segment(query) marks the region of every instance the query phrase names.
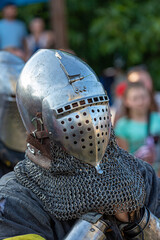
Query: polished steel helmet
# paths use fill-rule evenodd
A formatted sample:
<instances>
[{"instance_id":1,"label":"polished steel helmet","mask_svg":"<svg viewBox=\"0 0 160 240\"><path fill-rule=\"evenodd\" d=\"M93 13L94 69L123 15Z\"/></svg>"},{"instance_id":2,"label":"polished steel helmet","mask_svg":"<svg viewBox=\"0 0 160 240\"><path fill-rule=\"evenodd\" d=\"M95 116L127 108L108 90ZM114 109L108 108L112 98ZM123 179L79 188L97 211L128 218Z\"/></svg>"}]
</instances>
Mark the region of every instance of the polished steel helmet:
<instances>
[{"instance_id":1,"label":"polished steel helmet","mask_svg":"<svg viewBox=\"0 0 160 240\"><path fill-rule=\"evenodd\" d=\"M26 144L26 135L25 133L26 131L23 124L20 116L19 113L16 102L16 87L17 81L21 71L24 66L24 61L18 57L6 51L0 51L0 140L9 148L13 150L22 152L25 150Z\"/></svg>"},{"instance_id":2,"label":"polished steel helmet","mask_svg":"<svg viewBox=\"0 0 160 240\"><path fill-rule=\"evenodd\" d=\"M81 160L94 166L98 166L105 152L105 150L109 140L111 124L110 117L110 112L108 102L108 97L106 93L93 70L84 62L77 57L68 53L57 50L39 50L26 64L22 72L17 85L17 101L20 113L27 131L36 137L37 127L37 122L40 122L42 130L49 134L50 139L64 148L71 155ZM37 117L39 113L43 114L41 118Z\"/></svg>"}]
</instances>

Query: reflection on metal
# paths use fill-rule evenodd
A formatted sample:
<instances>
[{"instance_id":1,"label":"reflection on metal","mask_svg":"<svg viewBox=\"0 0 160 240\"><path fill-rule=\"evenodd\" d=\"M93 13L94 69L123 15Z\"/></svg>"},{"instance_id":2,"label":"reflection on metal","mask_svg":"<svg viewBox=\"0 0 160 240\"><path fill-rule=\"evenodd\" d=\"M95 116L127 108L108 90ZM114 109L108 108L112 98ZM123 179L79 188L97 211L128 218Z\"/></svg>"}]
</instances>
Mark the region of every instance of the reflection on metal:
<instances>
[{"instance_id":1,"label":"reflection on metal","mask_svg":"<svg viewBox=\"0 0 160 240\"><path fill-rule=\"evenodd\" d=\"M27 143L27 148L34 156L35 154L35 149L31 147L29 143Z\"/></svg>"},{"instance_id":2,"label":"reflection on metal","mask_svg":"<svg viewBox=\"0 0 160 240\"><path fill-rule=\"evenodd\" d=\"M13 150L22 152L25 150L26 142L26 138L25 129L24 127L18 111L15 94L16 92L16 84L21 71L24 65L24 63L21 59L10 53L9 52L1 51L0 54L0 73L1 71L0 78L0 140L9 148Z\"/></svg>"},{"instance_id":3,"label":"reflection on metal","mask_svg":"<svg viewBox=\"0 0 160 240\"><path fill-rule=\"evenodd\" d=\"M57 53L56 51L55 56L58 57L60 64L60 65L62 69L66 75L70 84L74 84L73 83L81 80L85 78L82 76L81 75L81 78L79 72L78 74L70 75L69 74L67 71L66 67L64 66L61 60L62 58L58 52ZM72 85L73 89L75 92L76 93L77 93L83 90L81 90L77 88L76 89L74 85Z\"/></svg>"},{"instance_id":4,"label":"reflection on metal","mask_svg":"<svg viewBox=\"0 0 160 240\"><path fill-rule=\"evenodd\" d=\"M94 105L98 105L96 104L101 105L102 103L102 106L105 102L107 105L109 100L107 95L95 95L94 97L94 95L91 97L78 99L78 101L74 101L76 100L69 102L68 101L65 105L59 106L58 107L55 112L57 115L57 117L62 117L62 116L70 114L70 112L74 112L76 110L81 109L85 107L92 105L90 104Z\"/></svg>"},{"instance_id":5,"label":"reflection on metal","mask_svg":"<svg viewBox=\"0 0 160 240\"><path fill-rule=\"evenodd\" d=\"M79 220L72 229L70 233L68 235L64 240L107 240L107 238L105 234L108 228L108 225L101 220L98 221L94 224L91 223L87 221L83 220Z\"/></svg>"},{"instance_id":6,"label":"reflection on metal","mask_svg":"<svg viewBox=\"0 0 160 240\"><path fill-rule=\"evenodd\" d=\"M135 227L127 231L125 231L126 236L130 237L127 239L139 240L143 240L141 239L148 240L156 240L160 239L160 220L155 216L147 209L145 209L144 215L140 223Z\"/></svg>"},{"instance_id":7,"label":"reflection on metal","mask_svg":"<svg viewBox=\"0 0 160 240\"><path fill-rule=\"evenodd\" d=\"M37 116L37 113L42 113L42 118L44 125L44 129L49 135L51 139L62 147L66 149L69 154L85 162L95 166L100 162L105 152L106 147L109 141L111 124L110 121L110 111L108 103L109 101L107 96L102 86L93 70L84 62L75 56L58 50L40 50L27 62L21 74L17 87L17 101L23 121L28 132L33 133L37 128L32 120ZM87 76L79 81L69 82L68 77L74 75L75 79L80 76ZM61 64L66 68L67 73L62 69ZM78 88L78 92L73 91Z\"/></svg>"},{"instance_id":8,"label":"reflection on metal","mask_svg":"<svg viewBox=\"0 0 160 240\"><path fill-rule=\"evenodd\" d=\"M43 122L41 118L35 117L30 121L33 123L35 122L36 128L32 133L35 138L36 138L36 133L38 130L38 125L37 127L39 121L41 127L41 131L45 130L43 128Z\"/></svg>"},{"instance_id":9,"label":"reflection on metal","mask_svg":"<svg viewBox=\"0 0 160 240\"><path fill-rule=\"evenodd\" d=\"M95 168L96 168L98 174L103 174L103 170L101 169L99 164L97 164Z\"/></svg>"},{"instance_id":10,"label":"reflection on metal","mask_svg":"<svg viewBox=\"0 0 160 240\"><path fill-rule=\"evenodd\" d=\"M23 124L19 114L15 98L11 102L11 97L9 101L6 99L4 103L4 106L2 112L2 117L0 121L0 138L1 140L6 146L7 147L13 150L22 152L25 151L26 145L26 132Z\"/></svg>"}]
</instances>

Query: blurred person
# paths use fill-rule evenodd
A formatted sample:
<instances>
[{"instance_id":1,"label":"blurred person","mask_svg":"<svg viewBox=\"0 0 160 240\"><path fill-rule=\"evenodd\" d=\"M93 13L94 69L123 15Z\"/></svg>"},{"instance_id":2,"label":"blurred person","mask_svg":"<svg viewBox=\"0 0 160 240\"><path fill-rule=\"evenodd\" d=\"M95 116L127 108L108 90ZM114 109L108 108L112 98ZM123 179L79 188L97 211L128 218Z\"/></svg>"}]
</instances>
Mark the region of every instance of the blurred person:
<instances>
[{"instance_id":1,"label":"blurred person","mask_svg":"<svg viewBox=\"0 0 160 240\"><path fill-rule=\"evenodd\" d=\"M121 105L121 97L119 97L119 93L117 96L117 89L115 92L115 89L119 88L119 85L123 85L125 77L125 76L121 68L116 65L116 68L112 67L107 68L103 70L102 74L100 77L100 81L102 84L104 88L107 92L109 99L110 106L112 118L111 118L113 126L114 124L117 111Z\"/></svg>"},{"instance_id":2,"label":"blurred person","mask_svg":"<svg viewBox=\"0 0 160 240\"><path fill-rule=\"evenodd\" d=\"M143 83L147 89L151 92L153 91L153 82L151 76L145 67L141 66L137 66L133 67L128 71L127 76L127 80L130 82L139 82L139 81Z\"/></svg>"},{"instance_id":3,"label":"blurred person","mask_svg":"<svg viewBox=\"0 0 160 240\"><path fill-rule=\"evenodd\" d=\"M152 111L158 111L160 108L160 107L156 98L155 92L153 86L153 81L151 77L151 76L147 70L144 66L137 66L133 67L128 71L126 81L125 79L124 84L129 82L130 83L138 82L142 82L146 88L147 88L150 93L151 101ZM118 107L115 115L114 124L115 126L117 121L117 120L122 117L123 117L124 113L123 110L122 98L118 98L120 104L119 105L119 109ZM119 89L119 87L118 85L116 88L116 92L118 87ZM123 95L122 96L123 98Z\"/></svg>"},{"instance_id":4,"label":"blurred person","mask_svg":"<svg viewBox=\"0 0 160 240\"><path fill-rule=\"evenodd\" d=\"M116 71L117 70L112 67L110 67L108 68L103 70L102 75L99 77L100 81L102 84L104 88L107 92L109 99L110 106L112 105L113 101L113 97L111 91L111 86L112 86L115 79Z\"/></svg>"},{"instance_id":5,"label":"blurred person","mask_svg":"<svg viewBox=\"0 0 160 240\"><path fill-rule=\"evenodd\" d=\"M34 18L30 23L30 29L31 33L26 39L28 55L28 59L33 54L39 49L49 48L53 47L54 43L54 35L52 31L49 31L45 30L45 24L43 19L38 17L36 18Z\"/></svg>"},{"instance_id":6,"label":"blurred person","mask_svg":"<svg viewBox=\"0 0 160 240\"><path fill-rule=\"evenodd\" d=\"M115 127L115 131L117 139L119 146L140 158L150 163L151 164L155 163L156 159L156 151L154 147L154 140L157 144L157 139L160 135L160 115L158 112L154 112L152 107L151 100L151 95L149 91L142 82L133 82L127 84L125 91L123 99L124 109L124 116L118 120Z\"/></svg>"},{"instance_id":7,"label":"blurred person","mask_svg":"<svg viewBox=\"0 0 160 240\"><path fill-rule=\"evenodd\" d=\"M153 86L153 82L152 78L150 74L145 67L146 66L135 66L128 71L127 76L127 81L130 82L142 82L144 85L149 91L151 95L151 100L152 108L154 111L158 111L160 108L158 101L156 100L156 96L155 91Z\"/></svg>"},{"instance_id":8,"label":"blurred person","mask_svg":"<svg viewBox=\"0 0 160 240\"><path fill-rule=\"evenodd\" d=\"M117 121L120 117L122 114L123 116L122 105L122 101L125 89L126 89L127 82L126 81L122 81L120 82L116 85L114 90L115 94L113 106L112 104L111 109L112 117L112 121L113 127Z\"/></svg>"},{"instance_id":9,"label":"blurred person","mask_svg":"<svg viewBox=\"0 0 160 240\"><path fill-rule=\"evenodd\" d=\"M6 51L0 51L0 109L0 177L6 173L13 170L14 166L21 160L24 158L24 153L26 145L25 139L26 133L17 108L15 92L16 92L16 84L21 71L24 65L24 61L16 56Z\"/></svg>"},{"instance_id":10,"label":"blurred person","mask_svg":"<svg viewBox=\"0 0 160 240\"><path fill-rule=\"evenodd\" d=\"M21 21L17 19L16 20L17 14L17 6L10 2L8 2L4 7L2 11L3 18L4 19L0 20L0 49L9 51L14 54L24 59L25 59L25 53L26 49L25 38L27 34L27 32L25 24Z\"/></svg>"}]
</instances>

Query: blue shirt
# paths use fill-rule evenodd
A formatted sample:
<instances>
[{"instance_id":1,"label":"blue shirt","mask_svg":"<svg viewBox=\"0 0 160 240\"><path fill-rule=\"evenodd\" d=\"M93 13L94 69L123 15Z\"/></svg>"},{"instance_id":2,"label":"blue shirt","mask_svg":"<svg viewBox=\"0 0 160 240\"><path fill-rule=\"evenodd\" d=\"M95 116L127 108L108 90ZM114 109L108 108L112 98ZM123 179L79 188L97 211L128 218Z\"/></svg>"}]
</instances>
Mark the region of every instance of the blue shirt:
<instances>
[{"instance_id":1,"label":"blue shirt","mask_svg":"<svg viewBox=\"0 0 160 240\"><path fill-rule=\"evenodd\" d=\"M3 20L0 20L0 49L3 49L11 47L16 48L21 48L23 47L22 40L26 37L27 33L27 31L24 23L18 20L9 21L5 19L1 19Z\"/></svg>"}]
</instances>

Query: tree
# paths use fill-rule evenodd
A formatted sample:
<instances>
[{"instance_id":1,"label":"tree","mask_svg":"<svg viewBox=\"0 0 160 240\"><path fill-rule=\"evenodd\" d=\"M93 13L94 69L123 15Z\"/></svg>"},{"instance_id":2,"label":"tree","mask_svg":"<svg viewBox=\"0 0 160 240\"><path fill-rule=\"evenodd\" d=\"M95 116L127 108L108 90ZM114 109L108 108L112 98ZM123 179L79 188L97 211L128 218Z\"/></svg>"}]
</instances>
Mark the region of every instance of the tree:
<instances>
[{"instance_id":1,"label":"tree","mask_svg":"<svg viewBox=\"0 0 160 240\"><path fill-rule=\"evenodd\" d=\"M82 0L77 4L73 4L74 0L68 0L68 6L70 29L70 41L71 47L75 48L78 55L83 53L84 56L92 66L98 73L105 67L113 65L116 57L119 56L124 59L126 68L139 64L146 64L153 77L154 81L155 87L160 90L160 69L159 65L160 61L160 14L159 16L160 6L157 0L147 1L141 0L128 1L130 0L112 1L98 1L92 0L88 1Z\"/></svg>"},{"instance_id":2,"label":"tree","mask_svg":"<svg viewBox=\"0 0 160 240\"><path fill-rule=\"evenodd\" d=\"M142 0L120 0L122 1L116 0L113 1L109 0L105 1L101 0L88 0L90 1L83 0L79 1L75 0L66 0L67 12L69 43L70 48L74 50L78 56L86 60L98 74L101 74L102 69L113 65L117 56L124 59L126 69L134 65L141 64L145 64L152 75L156 89L160 89L160 66L159 68L160 60L160 11L160 6L158 0L150 0L146 1ZM32 17L38 15L44 18L49 28L50 26L50 14L48 6L45 2L28 6L27 7L19 8L20 17L28 24Z\"/></svg>"}]
</instances>

